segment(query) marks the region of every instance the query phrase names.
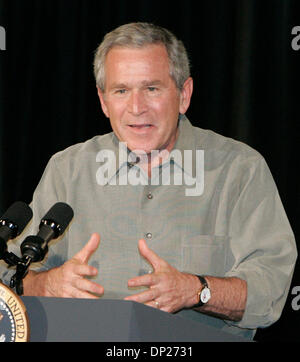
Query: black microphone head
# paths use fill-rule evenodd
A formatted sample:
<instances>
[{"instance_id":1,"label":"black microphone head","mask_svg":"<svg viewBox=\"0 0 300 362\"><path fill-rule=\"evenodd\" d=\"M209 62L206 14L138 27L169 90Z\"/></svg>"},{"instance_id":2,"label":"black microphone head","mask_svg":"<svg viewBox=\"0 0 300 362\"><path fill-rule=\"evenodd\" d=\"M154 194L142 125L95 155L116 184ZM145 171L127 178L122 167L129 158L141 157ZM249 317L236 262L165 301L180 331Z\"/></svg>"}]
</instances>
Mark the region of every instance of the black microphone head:
<instances>
[{"instance_id":1,"label":"black microphone head","mask_svg":"<svg viewBox=\"0 0 300 362\"><path fill-rule=\"evenodd\" d=\"M13 236L15 237L20 234L21 234L24 229L31 219L33 215L31 208L25 203L21 201L17 201L10 206L0 219L0 221L3 225L3 223L9 224L9 223L13 224L14 234Z\"/></svg>"},{"instance_id":2,"label":"black microphone head","mask_svg":"<svg viewBox=\"0 0 300 362\"><path fill-rule=\"evenodd\" d=\"M62 202L58 202L50 208L50 209L47 213L43 218L41 222L41 224L45 224L46 223L48 224L52 222L56 224L59 233L55 237L62 235L72 219L74 215L73 209L67 204Z\"/></svg>"}]
</instances>

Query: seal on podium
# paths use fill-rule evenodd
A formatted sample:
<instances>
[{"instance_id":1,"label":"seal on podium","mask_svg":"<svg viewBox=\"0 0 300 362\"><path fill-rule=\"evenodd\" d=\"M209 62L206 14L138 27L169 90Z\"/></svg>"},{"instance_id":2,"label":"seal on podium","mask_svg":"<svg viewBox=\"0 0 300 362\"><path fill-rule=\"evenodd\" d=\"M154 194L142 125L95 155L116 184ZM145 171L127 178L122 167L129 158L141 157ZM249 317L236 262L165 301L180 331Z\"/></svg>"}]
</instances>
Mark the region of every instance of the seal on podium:
<instances>
[{"instance_id":1,"label":"seal on podium","mask_svg":"<svg viewBox=\"0 0 300 362\"><path fill-rule=\"evenodd\" d=\"M0 281L0 342L25 342L29 341L30 332L28 316L26 311L26 307L20 298L9 288Z\"/></svg>"}]
</instances>

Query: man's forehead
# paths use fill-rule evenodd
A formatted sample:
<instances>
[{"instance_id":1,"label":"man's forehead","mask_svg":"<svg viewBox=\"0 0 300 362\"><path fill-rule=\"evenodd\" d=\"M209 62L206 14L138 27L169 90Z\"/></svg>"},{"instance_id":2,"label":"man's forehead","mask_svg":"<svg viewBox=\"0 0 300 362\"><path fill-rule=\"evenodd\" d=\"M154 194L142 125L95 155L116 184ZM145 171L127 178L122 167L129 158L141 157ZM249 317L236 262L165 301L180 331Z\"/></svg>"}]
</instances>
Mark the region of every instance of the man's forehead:
<instances>
[{"instance_id":1,"label":"man's forehead","mask_svg":"<svg viewBox=\"0 0 300 362\"><path fill-rule=\"evenodd\" d=\"M169 61L167 53L163 46L159 45L152 45L152 46L140 48L114 47L107 55L105 65L107 77L109 74L110 83L110 87L119 87L122 85L126 85L131 78L138 82L140 86L155 85L161 84L166 81L169 74L170 67L169 66Z\"/></svg>"},{"instance_id":2,"label":"man's forehead","mask_svg":"<svg viewBox=\"0 0 300 362\"><path fill-rule=\"evenodd\" d=\"M134 62L143 59L147 61L151 58L151 62L153 61L160 62L161 64L165 63L169 63L169 59L167 51L164 45L159 43L160 44L151 44L140 47L115 46L108 51L105 61L105 66L106 66L113 61L116 62L120 62L120 63L124 60Z\"/></svg>"}]
</instances>

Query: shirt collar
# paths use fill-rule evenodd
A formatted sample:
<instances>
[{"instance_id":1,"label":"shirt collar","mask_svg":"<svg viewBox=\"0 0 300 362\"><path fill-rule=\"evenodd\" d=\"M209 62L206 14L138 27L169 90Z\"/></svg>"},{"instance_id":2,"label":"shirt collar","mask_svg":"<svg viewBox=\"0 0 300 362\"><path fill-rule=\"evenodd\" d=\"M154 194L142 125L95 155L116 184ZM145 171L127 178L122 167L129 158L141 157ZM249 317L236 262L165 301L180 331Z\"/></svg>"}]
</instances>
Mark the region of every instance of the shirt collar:
<instances>
[{"instance_id":1,"label":"shirt collar","mask_svg":"<svg viewBox=\"0 0 300 362\"><path fill-rule=\"evenodd\" d=\"M195 127L191 123L188 118L184 115L180 115L179 122L179 134L176 142L173 149L170 153L170 156L174 163L174 172L182 172L186 173L189 177L195 177L196 173L196 155L197 145L195 135ZM172 157L179 151L181 158L176 159L176 156Z\"/></svg>"},{"instance_id":2,"label":"shirt collar","mask_svg":"<svg viewBox=\"0 0 300 362\"><path fill-rule=\"evenodd\" d=\"M174 166L174 172L186 172L191 177L196 176L196 144L194 128L188 119L185 115L180 115L178 124L179 130L178 136L173 149L170 153L170 157L164 161L160 167L164 167L169 162L173 162ZM110 183L113 178L118 176L123 172L127 172L127 167L131 167L138 163L138 157L129 158L132 156L132 152L127 148L125 143L120 142L114 133L112 133L112 150L115 155L114 165L111 161L108 165L108 172L107 183ZM189 151L192 158L190 159L192 167L185 167L184 160L185 151ZM181 163L179 158L175 157L178 150L181 155Z\"/></svg>"}]
</instances>

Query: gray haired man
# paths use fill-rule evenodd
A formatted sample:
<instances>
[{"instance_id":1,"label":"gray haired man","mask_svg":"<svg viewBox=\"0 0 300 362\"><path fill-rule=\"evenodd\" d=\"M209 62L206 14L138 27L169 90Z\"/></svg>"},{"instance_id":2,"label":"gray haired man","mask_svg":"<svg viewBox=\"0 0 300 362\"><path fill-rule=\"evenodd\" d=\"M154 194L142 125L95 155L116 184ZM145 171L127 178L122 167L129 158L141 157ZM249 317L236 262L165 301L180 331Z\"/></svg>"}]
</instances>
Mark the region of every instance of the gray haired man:
<instances>
[{"instance_id":1,"label":"gray haired man","mask_svg":"<svg viewBox=\"0 0 300 362\"><path fill-rule=\"evenodd\" d=\"M117 298L135 301L172 313L179 313L233 333L253 338L256 328L270 325L279 318L286 299L296 258L295 240L268 167L260 154L246 145L210 131L193 127L185 115L189 107L193 89L193 81L190 75L189 62L184 46L170 31L149 23L133 23L124 25L106 35L95 54L94 69L99 99L104 114L109 118L113 132L70 147L52 157L34 194L32 205L35 217L32 228L36 228L41 217L54 202L65 201L75 210L75 219L64 238L51 247L48 258L40 269L30 271L24 281L24 295L32 295L81 298ZM153 172L159 177L167 166L173 178L180 172L193 177L198 165L171 159L170 154L174 150L204 151L204 191L200 195L186 196L185 185L170 181L168 185L153 181ZM146 181L139 184L97 183L98 155L101 150L115 156L115 164L107 163L107 180L120 177L130 171L137 174ZM118 146L121 141L135 157L134 162L121 159Z\"/></svg>"}]
</instances>

